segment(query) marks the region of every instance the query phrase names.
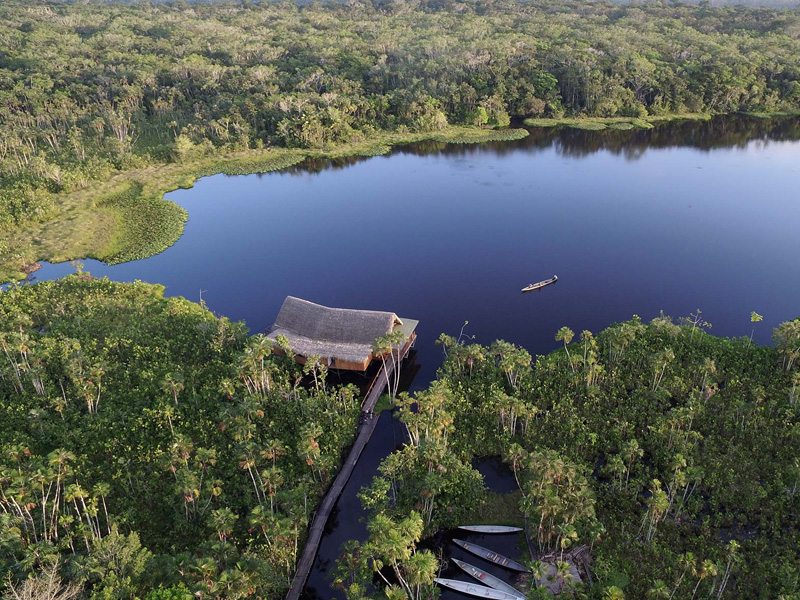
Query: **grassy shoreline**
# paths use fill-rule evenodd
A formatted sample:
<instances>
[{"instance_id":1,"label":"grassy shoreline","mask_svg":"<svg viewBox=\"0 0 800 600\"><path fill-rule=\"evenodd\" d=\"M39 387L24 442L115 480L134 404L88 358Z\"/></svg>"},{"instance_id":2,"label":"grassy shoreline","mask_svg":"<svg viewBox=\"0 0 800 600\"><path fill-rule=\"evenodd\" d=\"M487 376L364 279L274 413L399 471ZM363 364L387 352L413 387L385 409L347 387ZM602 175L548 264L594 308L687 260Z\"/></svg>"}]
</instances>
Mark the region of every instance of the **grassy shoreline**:
<instances>
[{"instance_id":1,"label":"grassy shoreline","mask_svg":"<svg viewBox=\"0 0 800 600\"><path fill-rule=\"evenodd\" d=\"M652 129L655 123L685 120L710 120L713 115L706 113L681 113L672 115L658 116L650 116L642 118L630 117L581 117L550 119L546 118L529 118L524 120L525 126L546 128L563 126L576 129L596 131L608 129L620 130L643 129Z\"/></svg>"},{"instance_id":2,"label":"grassy shoreline","mask_svg":"<svg viewBox=\"0 0 800 600\"><path fill-rule=\"evenodd\" d=\"M790 111L764 112L746 112L740 113L749 117L761 119L783 118L786 117L796 117L800 116L800 110L794 110Z\"/></svg>"},{"instance_id":3,"label":"grassy shoreline","mask_svg":"<svg viewBox=\"0 0 800 600\"><path fill-rule=\"evenodd\" d=\"M331 159L353 156L375 156L389 153L393 146L422 141L469 144L520 139L529 135L525 129L486 130L469 127L450 127L442 131L414 133L386 133L360 142L320 149L291 149L277 148L209 156L185 163L168 163L117 173L105 181L93 181L84 189L54 196L58 209L54 216L42 222L27 224L12 230L0 232L0 283L23 280L38 261L63 262L76 259L91 258L114 264L145 258L160 253L175 243L181 237L188 215L182 207L164 198L165 194L178 189L191 188L199 178L217 174L238 175L265 173L288 168L308 158Z\"/></svg>"},{"instance_id":4,"label":"grassy shoreline","mask_svg":"<svg viewBox=\"0 0 800 600\"><path fill-rule=\"evenodd\" d=\"M657 123L681 121L709 121L714 115L710 113L677 113L668 115L650 116L640 118L632 117L590 117L586 116L557 118L528 118L523 121L526 126L543 128L562 127L585 130L596 131L608 129L617 130L650 129ZM800 116L800 110L795 111L759 112L749 112L733 113L753 118L766 119Z\"/></svg>"}]
</instances>

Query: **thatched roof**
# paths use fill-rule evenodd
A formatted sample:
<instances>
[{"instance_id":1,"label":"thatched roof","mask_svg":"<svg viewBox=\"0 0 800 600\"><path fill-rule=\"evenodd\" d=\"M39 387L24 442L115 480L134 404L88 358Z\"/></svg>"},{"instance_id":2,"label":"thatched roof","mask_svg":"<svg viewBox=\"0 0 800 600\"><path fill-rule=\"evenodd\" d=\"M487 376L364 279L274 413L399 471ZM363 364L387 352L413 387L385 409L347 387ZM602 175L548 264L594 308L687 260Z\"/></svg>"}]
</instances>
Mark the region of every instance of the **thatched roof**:
<instances>
[{"instance_id":1,"label":"thatched roof","mask_svg":"<svg viewBox=\"0 0 800 600\"><path fill-rule=\"evenodd\" d=\"M398 329L407 329L400 318L392 312L330 308L288 295L285 300L274 324L268 331L267 337L274 340L280 334L288 339L293 352L301 356L318 355L330 361L336 359L349 362L363 362L372 358L372 345L375 339Z\"/></svg>"}]
</instances>

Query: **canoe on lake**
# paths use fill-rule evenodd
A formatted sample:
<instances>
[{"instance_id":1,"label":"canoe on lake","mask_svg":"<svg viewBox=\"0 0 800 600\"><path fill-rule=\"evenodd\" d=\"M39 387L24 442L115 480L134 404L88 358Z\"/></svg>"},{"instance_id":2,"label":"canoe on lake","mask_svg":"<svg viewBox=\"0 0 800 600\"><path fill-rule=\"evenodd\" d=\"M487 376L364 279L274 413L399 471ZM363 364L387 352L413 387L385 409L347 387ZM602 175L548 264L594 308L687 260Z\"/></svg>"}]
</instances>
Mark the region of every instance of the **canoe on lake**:
<instances>
[{"instance_id":1,"label":"canoe on lake","mask_svg":"<svg viewBox=\"0 0 800 600\"><path fill-rule=\"evenodd\" d=\"M469 582L465 582L451 579L435 578L434 581L443 586L469 595L496 600L519 600L519 596L509 594L493 588L476 584Z\"/></svg>"},{"instance_id":2,"label":"canoe on lake","mask_svg":"<svg viewBox=\"0 0 800 600\"><path fill-rule=\"evenodd\" d=\"M541 289L552 284L554 284L558 281L558 277L555 275L551 278L537 283L533 283L521 289L522 292L528 292Z\"/></svg>"},{"instance_id":3,"label":"canoe on lake","mask_svg":"<svg viewBox=\"0 0 800 600\"><path fill-rule=\"evenodd\" d=\"M522 528L518 527L494 525L463 525L458 528L468 531L478 533L493 534L512 533L522 531Z\"/></svg>"},{"instance_id":4,"label":"canoe on lake","mask_svg":"<svg viewBox=\"0 0 800 600\"><path fill-rule=\"evenodd\" d=\"M530 572L527 568L518 562L497 553L484 547L461 540L454 539L453 542L469 552L500 566L523 572Z\"/></svg>"},{"instance_id":5,"label":"canoe on lake","mask_svg":"<svg viewBox=\"0 0 800 600\"><path fill-rule=\"evenodd\" d=\"M468 574L484 584L498 590L515 596L521 600L525 600L526 596L515 588L497 577L475 566L455 558L451 559L463 570Z\"/></svg>"}]
</instances>

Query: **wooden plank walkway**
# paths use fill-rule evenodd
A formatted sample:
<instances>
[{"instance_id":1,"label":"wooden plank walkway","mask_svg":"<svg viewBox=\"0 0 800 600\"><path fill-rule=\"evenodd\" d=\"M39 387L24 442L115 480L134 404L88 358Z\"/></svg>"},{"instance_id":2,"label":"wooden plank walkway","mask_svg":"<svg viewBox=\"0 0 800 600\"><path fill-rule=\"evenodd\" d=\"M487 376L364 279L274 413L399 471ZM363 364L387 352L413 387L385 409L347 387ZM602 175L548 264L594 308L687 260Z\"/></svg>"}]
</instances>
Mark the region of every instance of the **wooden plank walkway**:
<instances>
[{"instance_id":1,"label":"wooden plank walkway","mask_svg":"<svg viewBox=\"0 0 800 600\"><path fill-rule=\"evenodd\" d=\"M393 374L393 365L387 362L387 371L382 368L370 387L362 406L362 415L368 415L361 419L355 441L342 467L315 514L310 528L308 538L303 549L290 589L285 600L299 600L316 557L327 520L352 473L364 448L372 435L378 420L373 415L373 409L386 386L388 379ZM416 336L412 336L403 349L403 360L405 359Z\"/></svg>"}]
</instances>

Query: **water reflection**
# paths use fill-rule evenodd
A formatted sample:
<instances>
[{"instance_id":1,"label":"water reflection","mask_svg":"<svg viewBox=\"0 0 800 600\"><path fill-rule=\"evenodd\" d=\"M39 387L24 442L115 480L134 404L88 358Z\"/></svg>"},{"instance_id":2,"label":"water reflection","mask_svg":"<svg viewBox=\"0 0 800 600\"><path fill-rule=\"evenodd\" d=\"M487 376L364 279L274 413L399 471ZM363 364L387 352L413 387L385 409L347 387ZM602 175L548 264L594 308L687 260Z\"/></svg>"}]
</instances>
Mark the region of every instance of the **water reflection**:
<instances>
[{"instance_id":1,"label":"water reflection","mask_svg":"<svg viewBox=\"0 0 800 600\"><path fill-rule=\"evenodd\" d=\"M489 142L481 144L448 144L440 141L428 140L397 147L392 153L426 156L434 154L452 157L468 157L488 151L500 156L524 150L529 152L555 150L558 154L573 158L584 158L603 150L623 157L629 161L636 161L642 158L648 149L682 148L694 148L707 151L724 148L743 148L752 142L789 141L800 140L800 118L791 116L767 118L759 118L742 115L714 116L709 121L687 120L656 123L653 129L614 130L608 129L597 131L576 129L562 126L549 128L529 128L518 122L512 126L528 128L529 136L524 139L506 142ZM300 175L350 167L373 157L351 156L332 159L310 158L290 168L288 172Z\"/></svg>"}]
</instances>

